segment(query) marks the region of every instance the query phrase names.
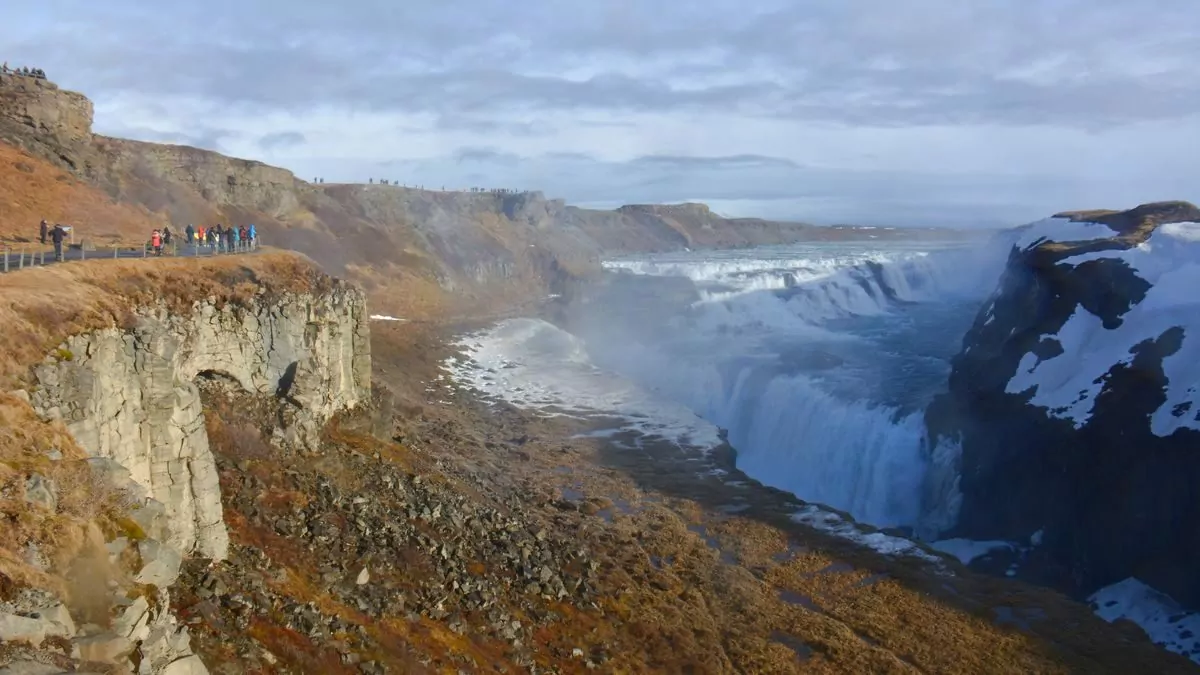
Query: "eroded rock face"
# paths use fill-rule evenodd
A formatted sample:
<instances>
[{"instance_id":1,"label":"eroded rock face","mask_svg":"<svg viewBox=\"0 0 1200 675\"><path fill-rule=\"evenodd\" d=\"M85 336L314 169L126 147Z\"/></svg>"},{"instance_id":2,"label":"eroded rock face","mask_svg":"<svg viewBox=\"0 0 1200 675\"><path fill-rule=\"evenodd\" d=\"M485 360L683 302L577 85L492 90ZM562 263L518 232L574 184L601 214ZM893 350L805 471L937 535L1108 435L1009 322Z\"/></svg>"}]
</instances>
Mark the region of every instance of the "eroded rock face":
<instances>
[{"instance_id":1,"label":"eroded rock face","mask_svg":"<svg viewBox=\"0 0 1200 675\"><path fill-rule=\"evenodd\" d=\"M300 408L300 419L314 426L341 409L355 406L370 394L370 346L364 295L350 286L340 285L328 294L255 300L241 306L198 303L187 313L170 313L163 307L141 313L130 330L107 329L73 337L34 370L38 385L31 402L43 417L63 419L81 446L94 457L111 458L128 470L136 483L165 507L169 543L183 553L223 560L229 545L223 522L217 474L202 419L197 377L226 377L247 391L282 396Z\"/></svg>"},{"instance_id":2,"label":"eroded rock face","mask_svg":"<svg viewBox=\"0 0 1200 675\"><path fill-rule=\"evenodd\" d=\"M0 74L0 120L8 122L67 146L90 142L93 108L91 101L81 94L61 89L51 81L8 74ZM11 133L2 134L5 137L18 137L14 128Z\"/></svg>"},{"instance_id":3,"label":"eroded rock face","mask_svg":"<svg viewBox=\"0 0 1200 675\"><path fill-rule=\"evenodd\" d=\"M1029 576L1082 595L1134 575L1189 606L1200 604L1200 490L1200 412L1195 404L1200 390L1195 356L1200 338L1200 310L1194 290L1182 293L1200 258L1200 226L1181 225L1200 220L1200 209L1186 203L1144 205L1128 212L1077 212L1035 225L1014 249L998 290L984 306L953 364L949 393L932 404L926 417L931 433L944 447L958 445L958 523L946 536L1036 542L1034 557L1041 562Z\"/></svg>"}]
</instances>

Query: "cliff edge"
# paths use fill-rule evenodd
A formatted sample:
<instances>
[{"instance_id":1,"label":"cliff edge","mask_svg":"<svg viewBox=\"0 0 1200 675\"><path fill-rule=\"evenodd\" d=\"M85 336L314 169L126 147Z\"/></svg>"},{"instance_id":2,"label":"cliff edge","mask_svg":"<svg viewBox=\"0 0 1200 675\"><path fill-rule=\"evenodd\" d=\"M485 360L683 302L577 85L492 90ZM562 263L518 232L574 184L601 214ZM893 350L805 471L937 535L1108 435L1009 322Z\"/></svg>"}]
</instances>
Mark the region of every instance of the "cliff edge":
<instances>
[{"instance_id":1,"label":"cliff edge","mask_svg":"<svg viewBox=\"0 0 1200 675\"><path fill-rule=\"evenodd\" d=\"M188 633L171 612L170 590L188 557L222 561L230 551L217 472L202 407L201 387L214 385L280 400L276 431L281 446L311 450L326 420L371 398L370 342L365 296L360 289L320 274L311 263L290 254L268 254L236 258L97 262L34 269L0 277L7 340L0 352L0 378L9 392L0 396L5 434L0 439L0 509L6 515L0 536L0 638L14 646L6 660L49 660L59 665L105 664L123 672L183 674L207 672L190 648Z\"/></svg>"},{"instance_id":2,"label":"cliff edge","mask_svg":"<svg viewBox=\"0 0 1200 675\"><path fill-rule=\"evenodd\" d=\"M1067 212L1020 229L999 287L982 309L954 361L948 391L928 409L927 424L941 451L957 452L958 494L948 498L960 505L950 536L1031 543L1025 576L1085 595L1133 576L1193 608L1200 603L1200 493L1194 489L1200 479L1200 306L1195 290L1200 282L1200 209L1183 201L1143 205L1127 211Z\"/></svg>"}]
</instances>

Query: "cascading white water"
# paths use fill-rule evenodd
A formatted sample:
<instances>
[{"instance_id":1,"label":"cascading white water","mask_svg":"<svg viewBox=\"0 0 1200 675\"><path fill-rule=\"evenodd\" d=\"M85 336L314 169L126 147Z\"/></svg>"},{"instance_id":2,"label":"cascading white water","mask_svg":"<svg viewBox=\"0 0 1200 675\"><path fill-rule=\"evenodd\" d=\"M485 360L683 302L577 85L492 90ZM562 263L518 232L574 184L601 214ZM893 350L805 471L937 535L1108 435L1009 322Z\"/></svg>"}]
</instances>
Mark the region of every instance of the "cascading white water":
<instances>
[{"instance_id":1,"label":"cascading white water","mask_svg":"<svg viewBox=\"0 0 1200 675\"><path fill-rule=\"evenodd\" d=\"M948 455L926 450L922 408L945 381L949 362L978 303L997 279L1006 249L996 247L976 249L881 251L866 246L819 246L690 257L681 255L609 262L608 268L645 276L685 276L696 285L698 299L675 314L660 310L663 330L620 323L621 313L641 300L627 293L606 307L602 322L584 323L580 330L593 361L691 409L728 432L729 441L738 451L738 466L750 476L811 501L827 504L877 526L921 525L923 504L940 499L925 484L928 475L951 487L942 470L929 473L930 460ZM951 503L937 513L941 524Z\"/></svg>"},{"instance_id":2,"label":"cascading white water","mask_svg":"<svg viewBox=\"0 0 1200 675\"><path fill-rule=\"evenodd\" d=\"M463 340L471 362L450 364L457 378L486 393L547 414L600 414L625 420L623 427L701 449L719 444L716 426L726 429L740 469L768 485L787 490L808 501L829 505L877 526L911 526L928 533L953 523L957 480L953 448L926 449L922 413L931 396L945 386L949 361L982 299L994 285L1008 250L1007 244L978 247L864 243L819 244L719 253L659 255L605 263L618 274L575 308L564 330L537 319L514 319Z\"/></svg>"}]
</instances>

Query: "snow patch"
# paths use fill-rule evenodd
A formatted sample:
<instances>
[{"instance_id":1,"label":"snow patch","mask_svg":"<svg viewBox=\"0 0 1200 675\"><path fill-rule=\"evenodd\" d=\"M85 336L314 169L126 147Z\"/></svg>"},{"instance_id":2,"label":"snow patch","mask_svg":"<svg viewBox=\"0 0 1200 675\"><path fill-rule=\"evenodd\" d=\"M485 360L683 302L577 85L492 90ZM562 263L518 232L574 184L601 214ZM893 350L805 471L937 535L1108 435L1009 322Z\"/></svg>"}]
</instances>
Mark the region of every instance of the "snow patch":
<instances>
[{"instance_id":1,"label":"snow patch","mask_svg":"<svg viewBox=\"0 0 1200 675\"><path fill-rule=\"evenodd\" d=\"M977 541L959 538L954 538L934 542L930 544L932 548L957 558L965 565L969 565L974 560L987 554L992 551L1001 549L1012 550L1013 544L1006 541Z\"/></svg>"},{"instance_id":2,"label":"snow patch","mask_svg":"<svg viewBox=\"0 0 1200 675\"><path fill-rule=\"evenodd\" d=\"M1118 233L1103 224L1091 222L1079 222L1060 217L1051 217L1017 228L1020 234L1015 244L1020 250L1027 250L1042 243L1056 242L1086 241L1113 237Z\"/></svg>"},{"instance_id":3,"label":"snow patch","mask_svg":"<svg viewBox=\"0 0 1200 675\"><path fill-rule=\"evenodd\" d=\"M1109 622L1124 618L1140 626L1153 642L1200 663L1200 614L1185 612L1173 599L1133 577L1098 590L1088 598L1098 616Z\"/></svg>"},{"instance_id":4,"label":"snow patch","mask_svg":"<svg viewBox=\"0 0 1200 675\"><path fill-rule=\"evenodd\" d=\"M790 516L793 521L834 535L889 556L907 556L941 564L938 556L929 553L911 540L879 532L865 532L856 524L846 520L837 514L809 504Z\"/></svg>"},{"instance_id":5,"label":"snow patch","mask_svg":"<svg viewBox=\"0 0 1200 675\"><path fill-rule=\"evenodd\" d=\"M466 351L466 360L446 359L442 365L459 382L475 390L548 417L618 418L618 430L632 430L649 437L662 438L703 451L722 444L717 427L702 419L682 405L659 399L627 379L594 366L583 343L571 334L541 320L521 318L502 321L490 329L463 337L456 344Z\"/></svg>"},{"instance_id":6,"label":"snow patch","mask_svg":"<svg viewBox=\"0 0 1200 675\"><path fill-rule=\"evenodd\" d=\"M1054 417L1071 420L1077 429L1090 421L1096 399L1106 380L1105 376L1116 364L1129 364L1135 357L1131 350L1143 341L1156 339L1176 326L1184 331L1180 350L1162 360L1167 382L1167 400L1151 416L1151 431L1159 436L1168 436L1178 428L1200 429L1200 299L1194 290L1200 286L1200 223L1182 223L1160 226L1145 243L1127 250L1093 252L1070 257L1061 263L1076 265L1093 260L1112 259L1124 261L1138 276L1153 285L1144 299L1123 316L1123 325L1111 330L1104 328L1102 320L1080 306L1054 337L1064 347L1061 354L1041 361L1032 353L1025 354L1005 390L1009 393L1034 392L1029 403L1044 408Z\"/></svg>"}]
</instances>

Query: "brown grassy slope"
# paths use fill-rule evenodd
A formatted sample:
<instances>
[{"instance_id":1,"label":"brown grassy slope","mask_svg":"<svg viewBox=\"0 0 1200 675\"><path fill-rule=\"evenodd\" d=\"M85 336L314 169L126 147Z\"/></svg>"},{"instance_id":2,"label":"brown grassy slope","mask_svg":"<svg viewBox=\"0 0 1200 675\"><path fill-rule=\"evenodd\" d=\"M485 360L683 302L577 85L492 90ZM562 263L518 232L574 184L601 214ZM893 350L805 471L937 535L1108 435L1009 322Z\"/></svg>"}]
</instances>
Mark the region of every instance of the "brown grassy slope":
<instances>
[{"instance_id":1,"label":"brown grassy slope","mask_svg":"<svg viewBox=\"0 0 1200 675\"><path fill-rule=\"evenodd\" d=\"M21 386L28 377L30 367L50 353L69 335L105 327L125 325L136 307L163 301L173 307L187 307L196 301L213 296L218 302L236 301L252 297L262 286L272 292L295 292L312 290L330 282L311 261L293 253L271 252L258 255L206 258L98 260L41 267L0 275L0 325L4 326L5 338L0 349L0 389Z\"/></svg>"},{"instance_id":2,"label":"brown grassy slope","mask_svg":"<svg viewBox=\"0 0 1200 675\"><path fill-rule=\"evenodd\" d=\"M76 236L94 240L101 246L112 242L131 243L144 241L151 230L167 223L164 218L140 206L117 202L98 189L52 164L5 143L0 143L0 241L11 245L36 241L40 220L76 226Z\"/></svg>"}]
</instances>

